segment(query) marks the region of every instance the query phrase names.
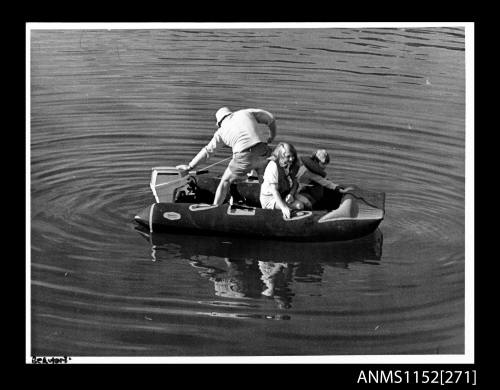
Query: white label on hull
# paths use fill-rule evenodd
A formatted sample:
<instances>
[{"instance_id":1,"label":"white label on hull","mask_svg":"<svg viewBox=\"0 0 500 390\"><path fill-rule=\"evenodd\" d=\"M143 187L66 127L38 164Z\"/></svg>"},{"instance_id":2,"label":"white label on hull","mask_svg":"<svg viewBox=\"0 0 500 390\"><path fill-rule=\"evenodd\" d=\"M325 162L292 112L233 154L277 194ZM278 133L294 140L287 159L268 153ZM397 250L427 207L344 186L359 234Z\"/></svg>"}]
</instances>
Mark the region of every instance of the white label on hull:
<instances>
[{"instance_id":1,"label":"white label on hull","mask_svg":"<svg viewBox=\"0 0 500 390\"><path fill-rule=\"evenodd\" d=\"M170 220L177 220L181 219L181 215L179 213L173 212L165 212L163 215L164 218Z\"/></svg>"},{"instance_id":2,"label":"white label on hull","mask_svg":"<svg viewBox=\"0 0 500 390\"><path fill-rule=\"evenodd\" d=\"M229 215L236 216L255 216L255 212L256 212L254 207L248 207L234 206L230 205L227 210L227 214Z\"/></svg>"},{"instance_id":3,"label":"white label on hull","mask_svg":"<svg viewBox=\"0 0 500 390\"><path fill-rule=\"evenodd\" d=\"M192 211L201 211L210 209L214 208L219 207L218 205L202 204L193 204L189 206L189 210Z\"/></svg>"},{"instance_id":4,"label":"white label on hull","mask_svg":"<svg viewBox=\"0 0 500 390\"><path fill-rule=\"evenodd\" d=\"M312 215L312 212L310 211L296 211L292 213L292 217L290 218L285 218L283 215L283 219L286 221L293 221L301 219L306 218Z\"/></svg>"}]
</instances>

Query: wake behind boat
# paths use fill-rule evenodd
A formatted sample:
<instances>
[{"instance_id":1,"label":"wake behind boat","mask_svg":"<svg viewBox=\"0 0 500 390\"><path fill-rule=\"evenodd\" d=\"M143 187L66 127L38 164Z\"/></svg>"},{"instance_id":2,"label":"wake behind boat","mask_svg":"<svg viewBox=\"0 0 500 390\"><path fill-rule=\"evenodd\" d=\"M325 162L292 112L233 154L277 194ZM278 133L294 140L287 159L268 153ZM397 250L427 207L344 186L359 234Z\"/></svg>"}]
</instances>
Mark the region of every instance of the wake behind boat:
<instances>
[{"instance_id":1,"label":"wake behind boat","mask_svg":"<svg viewBox=\"0 0 500 390\"><path fill-rule=\"evenodd\" d=\"M134 217L136 222L148 228L150 232L190 233L209 235L233 235L247 237L301 241L332 241L349 240L365 236L375 231L384 217L385 193L357 190L347 194L341 194L336 191L327 190L317 209L310 211L294 211L290 219L284 218L280 210L261 209L259 200L260 184L257 180L246 180L231 186L232 204L225 203L219 206L211 205L220 178L203 175L206 171L191 172L183 178L175 167L154 167L152 171L150 186L156 201Z\"/></svg>"}]
</instances>

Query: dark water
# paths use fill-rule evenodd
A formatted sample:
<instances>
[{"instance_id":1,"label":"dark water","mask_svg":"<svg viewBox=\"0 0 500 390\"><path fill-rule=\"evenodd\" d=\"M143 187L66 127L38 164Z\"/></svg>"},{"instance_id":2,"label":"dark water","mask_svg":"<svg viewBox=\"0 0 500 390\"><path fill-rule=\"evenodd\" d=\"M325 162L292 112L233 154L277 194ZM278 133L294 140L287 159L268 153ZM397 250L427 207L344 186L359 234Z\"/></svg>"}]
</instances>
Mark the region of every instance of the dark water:
<instances>
[{"instance_id":1,"label":"dark water","mask_svg":"<svg viewBox=\"0 0 500 390\"><path fill-rule=\"evenodd\" d=\"M31 352L37 355L105 356L310 355L463 354L465 349L465 212L465 29L445 28L157 30L31 30ZM214 129L214 112L222 105L233 108L261 107L277 115L278 141L288 140L304 155L319 146L331 151L330 178L337 182L386 192L386 217L374 235L353 242L328 244L263 243L225 238L144 234L136 230L132 216L154 201L149 186L151 167L184 164L209 140ZM226 150L210 162L230 156ZM213 167L213 173L222 173L224 165Z\"/></svg>"}]
</instances>

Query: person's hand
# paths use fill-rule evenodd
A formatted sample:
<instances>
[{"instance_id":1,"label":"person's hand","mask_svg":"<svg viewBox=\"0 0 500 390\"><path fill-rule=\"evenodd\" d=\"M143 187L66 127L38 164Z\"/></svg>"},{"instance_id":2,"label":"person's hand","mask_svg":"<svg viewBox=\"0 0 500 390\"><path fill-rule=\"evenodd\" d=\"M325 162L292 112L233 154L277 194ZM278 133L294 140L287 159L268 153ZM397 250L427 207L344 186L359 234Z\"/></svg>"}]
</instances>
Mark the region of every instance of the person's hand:
<instances>
[{"instance_id":1,"label":"person's hand","mask_svg":"<svg viewBox=\"0 0 500 390\"><path fill-rule=\"evenodd\" d=\"M288 207L286 206L282 208L282 213L285 218L288 219L291 217L291 209Z\"/></svg>"},{"instance_id":2,"label":"person's hand","mask_svg":"<svg viewBox=\"0 0 500 390\"><path fill-rule=\"evenodd\" d=\"M285 199L285 202L289 204L293 202L294 200L294 198L292 194L288 194Z\"/></svg>"},{"instance_id":3,"label":"person's hand","mask_svg":"<svg viewBox=\"0 0 500 390\"><path fill-rule=\"evenodd\" d=\"M188 165L178 165L177 164L176 169L180 171L181 176L186 176L192 168Z\"/></svg>"}]
</instances>

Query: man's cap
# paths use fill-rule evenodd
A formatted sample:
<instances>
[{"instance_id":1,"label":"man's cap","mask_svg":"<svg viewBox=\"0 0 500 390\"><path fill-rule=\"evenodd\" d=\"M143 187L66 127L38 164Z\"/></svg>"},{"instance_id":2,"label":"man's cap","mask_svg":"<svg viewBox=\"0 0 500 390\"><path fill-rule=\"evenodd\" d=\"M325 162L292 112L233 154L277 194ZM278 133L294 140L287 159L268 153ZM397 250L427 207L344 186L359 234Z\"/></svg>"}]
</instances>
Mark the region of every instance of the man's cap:
<instances>
[{"instance_id":1,"label":"man's cap","mask_svg":"<svg viewBox=\"0 0 500 390\"><path fill-rule=\"evenodd\" d=\"M220 124L224 118L232 113L232 111L227 107L222 107L217 111L215 115L216 117L216 122L219 127L220 125Z\"/></svg>"}]
</instances>

